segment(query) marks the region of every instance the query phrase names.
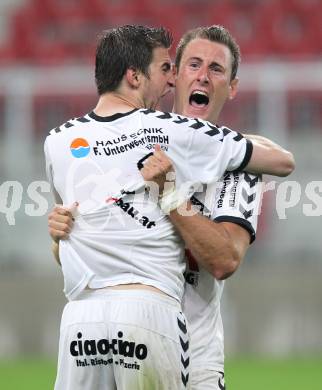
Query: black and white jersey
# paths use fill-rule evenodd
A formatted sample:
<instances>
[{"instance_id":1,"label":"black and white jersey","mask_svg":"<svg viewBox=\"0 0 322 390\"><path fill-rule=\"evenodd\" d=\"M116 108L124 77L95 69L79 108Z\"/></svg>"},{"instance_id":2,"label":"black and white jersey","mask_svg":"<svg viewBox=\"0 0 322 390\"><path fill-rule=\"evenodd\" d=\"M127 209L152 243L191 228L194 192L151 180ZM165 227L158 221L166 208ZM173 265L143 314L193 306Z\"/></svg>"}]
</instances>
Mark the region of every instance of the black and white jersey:
<instances>
[{"instance_id":1,"label":"black and white jersey","mask_svg":"<svg viewBox=\"0 0 322 390\"><path fill-rule=\"evenodd\" d=\"M224 371L224 334L220 306L220 301L225 281L215 279L208 271L199 267L191 254L187 251L186 256L187 264L185 292L183 302L183 309L189 324L192 349L191 353L193 370L206 369L218 371ZM229 222L238 224L247 230L250 235L250 242L254 242L257 226L258 216L261 207L262 183L260 177L243 172L226 172L218 183L208 187L202 192L194 194L192 201L201 211L206 216L217 222Z\"/></svg>"},{"instance_id":2,"label":"black and white jersey","mask_svg":"<svg viewBox=\"0 0 322 390\"><path fill-rule=\"evenodd\" d=\"M159 144L172 160L176 169L176 184L179 188L187 183L193 187L199 183L211 184L220 178L225 170L234 170L247 165L252 153L252 144L235 131L216 127L207 122L177 115L144 109L136 110L123 114L116 114L109 117L99 117L93 112L81 118L74 119L51 131L45 142L46 165L48 177L52 184L56 200L67 206L79 201L79 213L69 240L61 241L60 255L65 281L65 293L69 299L73 299L86 287L99 288L121 284L138 283L154 286L180 301L183 293L185 263L182 242L169 221L146 191L145 184L139 170L148 154L153 150L155 144Z\"/></svg>"}]
</instances>

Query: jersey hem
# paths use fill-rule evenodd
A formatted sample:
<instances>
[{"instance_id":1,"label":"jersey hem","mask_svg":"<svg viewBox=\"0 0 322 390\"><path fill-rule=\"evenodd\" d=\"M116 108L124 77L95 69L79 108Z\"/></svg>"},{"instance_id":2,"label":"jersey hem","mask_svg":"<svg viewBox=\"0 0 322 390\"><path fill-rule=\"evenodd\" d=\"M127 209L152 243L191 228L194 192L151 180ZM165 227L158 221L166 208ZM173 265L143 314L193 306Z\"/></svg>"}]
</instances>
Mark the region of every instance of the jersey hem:
<instances>
[{"instance_id":1,"label":"jersey hem","mask_svg":"<svg viewBox=\"0 0 322 390\"><path fill-rule=\"evenodd\" d=\"M235 170L240 171L242 171L248 164L251 158L253 151L253 145L251 141L247 139L246 140L246 150L244 158L240 166Z\"/></svg>"},{"instance_id":2,"label":"jersey hem","mask_svg":"<svg viewBox=\"0 0 322 390\"><path fill-rule=\"evenodd\" d=\"M70 292L66 292L66 289L64 289L64 291L66 298L70 301L75 300L86 287L87 286L89 285L90 281L94 276L94 274L91 274L84 277Z\"/></svg>"},{"instance_id":3,"label":"jersey hem","mask_svg":"<svg viewBox=\"0 0 322 390\"><path fill-rule=\"evenodd\" d=\"M181 301L180 297L175 293L171 290L168 289L162 285L151 280L146 280L138 278L130 278L126 279L123 277L122 279L114 280L115 281L107 280L93 280L89 281L88 286L89 288L96 289L100 289L106 287L111 287L119 285L132 284L140 284L155 287L180 303Z\"/></svg>"},{"instance_id":4,"label":"jersey hem","mask_svg":"<svg viewBox=\"0 0 322 390\"><path fill-rule=\"evenodd\" d=\"M228 216L223 215L225 216L219 216L214 219L217 222L229 222L234 223L242 227L246 230L247 230L250 235L250 244L253 243L256 238L256 235L255 231L250 222L242 218L231 216L226 215Z\"/></svg>"}]
</instances>

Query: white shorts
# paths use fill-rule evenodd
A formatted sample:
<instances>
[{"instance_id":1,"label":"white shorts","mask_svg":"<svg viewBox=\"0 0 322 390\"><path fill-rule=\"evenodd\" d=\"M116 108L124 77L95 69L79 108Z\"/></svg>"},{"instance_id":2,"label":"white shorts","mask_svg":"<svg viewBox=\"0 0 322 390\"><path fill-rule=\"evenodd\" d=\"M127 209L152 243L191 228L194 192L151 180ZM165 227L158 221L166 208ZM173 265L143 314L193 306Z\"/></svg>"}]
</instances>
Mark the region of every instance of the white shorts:
<instances>
[{"instance_id":1,"label":"white shorts","mask_svg":"<svg viewBox=\"0 0 322 390\"><path fill-rule=\"evenodd\" d=\"M55 390L166 390L189 389L189 342L186 322L181 310L180 305L176 300L158 293L144 290L111 290L104 289L83 292L80 300L69 302L65 307L62 318L60 333L58 368Z\"/></svg>"},{"instance_id":2,"label":"white shorts","mask_svg":"<svg viewBox=\"0 0 322 390\"><path fill-rule=\"evenodd\" d=\"M191 375L191 390L225 390L224 372L211 370L207 369L199 369L201 368L192 370Z\"/></svg>"}]
</instances>

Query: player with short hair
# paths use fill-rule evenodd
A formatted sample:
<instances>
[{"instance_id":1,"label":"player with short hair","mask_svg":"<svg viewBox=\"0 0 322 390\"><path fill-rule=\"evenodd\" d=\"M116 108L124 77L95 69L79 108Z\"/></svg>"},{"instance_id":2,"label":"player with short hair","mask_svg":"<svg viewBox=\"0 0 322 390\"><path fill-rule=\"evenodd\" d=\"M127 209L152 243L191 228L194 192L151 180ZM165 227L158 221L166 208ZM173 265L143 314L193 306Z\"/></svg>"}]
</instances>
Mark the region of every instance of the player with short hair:
<instances>
[{"instance_id":1,"label":"player with short hair","mask_svg":"<svg viewBox=\"0 0 322 390\"><path fill-rule=\"evenodd\" d=\"M223 292L224 280L236 271L246 253L248 246L254 241L261 200L261 178L244 172L226 172L220 180L221 184L212 197L199 192L194 195L193 202L201 208L201 214L207 216L208 220L200 215L192 217L189 221L173 211L170 217L172 222L184 238L188 248L187 257L186 285L183 304L184 311L189 323L191 338L191 380L192 390L225 390L224 373L224 348L223 327L220 309L220 300ZM237 72L240 61L240 53L238 45L227 29L221 26L216 25L191 29L182 37L177 47L175 60L176 68L176 82L174 111L188 116L201 118L215 124L225 102L232 99L236 96L238 84ZM211 255L216 272L212 275L194 260ZM221 239L216 242L208 238L220 231ZM226 256L222 248L232 244L230 255Z\"/></svg>"},{"instance_id":2,"label":"player with short hair","mask_svg":"<svg viewBox=\"0 0 322 390\"><path fill-rule=\"evenodd\" d=\"M58 371L56 389L140 389L161 388L178 389L187 387L189 364L187 330L184 317L179 309L182 296L184 264L180 239L164 212L158 208L145 210L146 188L138 169L147 170L151 159L144 165L153 144L160 143L176 167L176 184L178 188L189 180L191 188L200 182L207 184L215 182L225 171L246 167L251 170L263 170L270 173L280 173L281 166L276 168L276 159L283 160L284 152L265 148L257 143L251 143L237 133L199 120L154 110L160 99L173 84L168 48L159 37L161 29L151 29L140 26L126 26L106 31L98 46L97 55L105 57L118 67L125 49L132 54L123 69L121 81L110 90L103 88L94 111L53 130L46 141L45 148L48 175L55 189L56 200L66 205L78 198L80 218L76 218L75 226L68 240L60 243L60 257L64 275L66 296L71 300L65 307L62 320ZM135 49L153 41L147 74L139 64ZM177 207L179 199L173 201L177 195L170 197L166 194L160 204L169 211ZM100 86L98 66L108 69L108 62L96 59L96 83ZM88 176L95 182L95 199L90 199L93 189L88 186ZM163 164L165 155L158 149L153 157ZM208 270L213 270L213 265L202 259L198 259ZM168 171L170 165L162 165L163 170Z\"/></svg>"}]
</instances>

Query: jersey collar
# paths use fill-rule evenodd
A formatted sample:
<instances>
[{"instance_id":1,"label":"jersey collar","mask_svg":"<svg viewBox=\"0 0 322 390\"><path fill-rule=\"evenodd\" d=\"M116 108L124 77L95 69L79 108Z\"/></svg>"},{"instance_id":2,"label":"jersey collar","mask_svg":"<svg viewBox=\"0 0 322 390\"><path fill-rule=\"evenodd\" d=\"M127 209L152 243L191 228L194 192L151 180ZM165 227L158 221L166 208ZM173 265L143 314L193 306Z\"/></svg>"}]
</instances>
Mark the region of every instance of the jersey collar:
<instances>
[{"instance_id":1,"label":"jersey collar","mask_svg":"<svg viewBox=\"0 0 322 390\"><path fill-rule=\"evenodd\" d=\"M111 122L113 121L129 115L133 113L139 109L136 108L126 113L116 113L110 116L107 116L103 117L96 114L93 111L88 114L90 118L100 122Z\"/></svg>"}]
</instances>

